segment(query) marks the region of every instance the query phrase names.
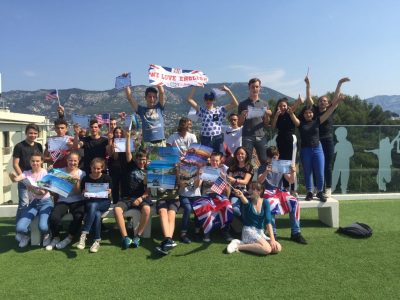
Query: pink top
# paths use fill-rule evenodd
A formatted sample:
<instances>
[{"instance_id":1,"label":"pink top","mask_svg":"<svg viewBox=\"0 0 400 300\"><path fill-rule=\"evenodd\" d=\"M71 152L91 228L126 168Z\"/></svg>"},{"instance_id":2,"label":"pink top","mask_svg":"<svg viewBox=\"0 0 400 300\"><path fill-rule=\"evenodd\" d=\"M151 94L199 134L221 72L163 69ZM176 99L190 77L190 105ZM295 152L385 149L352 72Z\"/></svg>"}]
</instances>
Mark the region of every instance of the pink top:
<instances>
[{"instance_id":1,"label":"pink top","mask_svg":"<svg viewBox=\"0 0 400 300\"><path fill-rule=\"evenodd\" d=\"M28 179L31 183L36 183L36 182L41 180L46 174L47 176L47 172L45 169L41 169L38 173L32 173L32 170L24 171L23 174L24 178ZM34 193L35 187L33 187L28 184L27 186L28 190L28 194L29 200L30 202L34 200L35 199L39 199L50 198L50 194L51 193L47 192L43 195L39 195Z\"/></svg>"}]
</instances>

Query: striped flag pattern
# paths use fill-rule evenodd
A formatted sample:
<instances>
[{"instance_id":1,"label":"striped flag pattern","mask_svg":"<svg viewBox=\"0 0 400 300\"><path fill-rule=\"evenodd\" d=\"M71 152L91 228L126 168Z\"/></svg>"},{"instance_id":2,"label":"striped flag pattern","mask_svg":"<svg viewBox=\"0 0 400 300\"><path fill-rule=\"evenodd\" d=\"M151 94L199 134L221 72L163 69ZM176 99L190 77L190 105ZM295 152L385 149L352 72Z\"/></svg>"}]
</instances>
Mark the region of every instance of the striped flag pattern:
<instances>
[{"instance_id":1,"label":"striped flag pattern","mask_svg":"<svg viewBox=\"0 0 400 300\"><path fill-rule=\"evenodd\" d=\"M48 101L55 100L53 99L58 99L58 92L57 90L53 90L51 91L47 94L45 99Z\"/></svg>"}]
</instances>

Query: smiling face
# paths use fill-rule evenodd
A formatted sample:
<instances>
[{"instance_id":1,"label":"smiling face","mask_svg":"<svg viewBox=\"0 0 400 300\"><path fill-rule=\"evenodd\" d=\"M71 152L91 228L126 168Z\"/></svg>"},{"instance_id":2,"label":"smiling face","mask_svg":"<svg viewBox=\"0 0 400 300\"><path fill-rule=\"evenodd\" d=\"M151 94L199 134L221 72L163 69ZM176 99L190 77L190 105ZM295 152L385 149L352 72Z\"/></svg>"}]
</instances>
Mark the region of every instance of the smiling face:
<instances>
[{"instance_id":1,"label":"smiling face","mask_svg":"<svg viewBox=\"0 0 400 300\"><path fill-rule=\"evenodd\" d=\"M210 163L211 167L216 168L218 168L221 162L221 157L218 155L212 155L210 158Z\"/></svg>"},{"instance_id":2,"label":"smiling face","mask_svg":"<svg viewBox=\"0 0 400 300\"><path fill-rule=\"evenodd\" d=\"M324 111L328 108L329 104L329 99L325 96L323 96L319 98L318 103L319 109L320 111Z\"/></svg>"},{"instance_id":3,"label":"smiling face","mask_svg":"<svg viewBox=\"0 0 400 300\"><path fill-rule=\"evenodd\" d=\"M79 162L79 155L75 154L70 154L67 159L67 167L69 170L73 170L78 168Z\"/></svg>"},{"instance_id":4,"label":"smiling face","mask_svg":"<svg viewBox=\"0 0 400 300\"><path fill-rule=\"evenodd\" d=\"M307 122L312 121L313 117L313 113L312 109L306 109L303 113L304 120Z\"/></svg>"},{"instance_id":5,"label":"smiling face","mask_svg":"<svg viewBox=\"0 0 400 300\"><path fill-rule=\"evenodd\" d=\"M34 172L40 170L42 165L42 157L38 155L32 155L30 159L30 165L32 169Z\"/></svg>"},{"instance_id":6,"label":"smiling face","mask_svg":"<svg viewBox=\"0 0 400 300\"><path fill-rule=\"evenodd\" d=\"M96 163L92 163L90 169L91 167L91 174L96 178L100 177L104 168L104 167L103 163L99 162L94 162Z\"/></svg>"},{"instance_id":7,"label":"smiling face","mask_svg":"<svg viewBox=\"0 0 400 300\"><path fill-rule=\"evenodd\" d=\"M96 136L99 135L99 131L100 129L98 123L92 123L94 124L90 125L90 129L91 133L92 136Z\"/></svg>"},{"instance_id":8,"label":"smiling face","mask_svg":"<svg viewBox=\"0 0 400 300\"><path fill-rule=\"evenodd\" d=\"M240 149L237 150L235 156L236 159L239 164L242 165L245 163L247 156L247 154L245 150L240 148Z\"/></svg>"},{"instance_id":9,"label":"smiling face","mask_svg":"<svg viewBox=\"0 0 400 300\"><path fill-rule=\"evenodd\" d=\"M281 112L281 114L285 113L286 112L288 107L287 102L283 101L281 101L278 105L278 107Z\"/></svg>"},{"instance_id":10,"label":"smiling face","mask_svg":"<svg viewBox=\"0 0 400 300\"><path fill-rule=\"evenodd\" d=\"M112 132L117 126L117 121L115 120L111 120L110 123L110 131Z\"/></svg>"},{"instance_id":11,"label":"smiling face","mask_svg":"<svg viewBox=\"0 0 400 300\"><path fill-rule=\"evenodd\" d=\"M145 98L147 105L148 108L152 108L156 105L157 101L157 93L149 92L148 92L146 96L145 97Z\"/></svg>"},{"instance_id":12,"label":"smiling face","mask_svg":"<svg viewBox=\"0 0 400 300\"><path fill-rule=\"evenodd\" d=\"M123 136L122 130L121 129L117 129L115 130L114 131L114 138L122 138Z\"/></svg>"},{"instance_id":13,"label":"smiling face","mask_svg":"<svg viewBox=\"0 0 400 300\"><path fill-rule=\"evenodd\" d=\"M249 86L249 90L250 98L254 100L254 99L258 99L259 94L261 89L261 83L258 81L254 81L256 82L252 82Z\"/></svg>"},{"instance_id":14,"label":"smiling face","mask_svg":"<svg viewBox=\"0 0 400 300\"><path fill-rule=\"evenodd\" d=\"M26 133L26 139L28 143L32 143L37 139L38 135L38 131L37 131L33 129L29 129Z\"/></svg>"}]
</instances>

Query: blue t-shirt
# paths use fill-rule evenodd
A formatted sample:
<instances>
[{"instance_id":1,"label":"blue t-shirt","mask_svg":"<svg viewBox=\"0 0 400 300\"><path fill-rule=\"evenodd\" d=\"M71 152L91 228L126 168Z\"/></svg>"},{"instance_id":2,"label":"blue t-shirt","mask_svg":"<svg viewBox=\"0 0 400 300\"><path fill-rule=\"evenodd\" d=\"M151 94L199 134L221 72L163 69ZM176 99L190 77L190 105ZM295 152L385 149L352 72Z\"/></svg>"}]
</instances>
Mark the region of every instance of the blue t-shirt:
<instances>
[{"instance_id":1,"label":"blue t-shirt","mask_svg":"<svg viewBox=\"0 0 400 300\"><path fill-rule=\"evenodd\" d=\"M141 119L143 136L143 141L146 142L156 141L165 139L164 130L164 107L158 102L154 108L150 108L143 106L139 105L138 108L137 113Z\"/></svg>"},{"instance_id":2,"label":"blue t-shirt","mask_svg":"<svg viewBox=\"0 0 400 300\"><path fill-rule=\"evenodd\" d=\"M242 204L242 215L243 225L245 226L254 227L258 229L265 229L265 228L267 224L271 224L271 213L269 201L265 199L263 199L262 207L261 208L261 212L258 214L255 209L253 205L250 201L246 204Z\"/></svg>"}]
</instances>

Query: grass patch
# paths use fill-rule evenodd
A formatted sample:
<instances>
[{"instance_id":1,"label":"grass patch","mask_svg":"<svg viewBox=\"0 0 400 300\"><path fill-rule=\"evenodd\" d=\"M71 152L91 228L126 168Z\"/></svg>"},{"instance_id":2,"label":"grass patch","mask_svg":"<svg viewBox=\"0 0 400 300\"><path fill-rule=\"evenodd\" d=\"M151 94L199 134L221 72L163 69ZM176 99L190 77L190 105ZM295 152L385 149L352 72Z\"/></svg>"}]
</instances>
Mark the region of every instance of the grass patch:
<instances>
[{"instance_id":1,"label":"grass patch","mask_svg":"<svg viewBox=\"0 0 400 300\"><path fill-rule=\"evenodd\" d=\"M225 254L226 244L217 233L212 234L212 244L194 243L188 245L180 244L167 256L161 258L153 253L153 249L161 239L160 225L157 217L153 223L153 238L143 241L143 247L121 251L119 233L113 230L103 235L104 240L98 253L90 254L87 249L82 251L72 248L61 251L47 251L38 247L29 247L20 251L14 238L14 219L0 218L0 264L3 275L0 292L0 299L100 298L239 298L309 298L369 299L373 298L396 299L400 293L399 275L400 271L399 263L400 201L392 200L374 201L340 201L340 225L347 225L356 221L367 223L374 229L373 237L365 240L356 240L335 234L335 229L327 227L318 221L317 210L307 209L302 211L302 233L310 244L305 246L289 241L290 231L287 217L279 218L277 224L283 251L278 255L263 257L243 253Z\"/></svg>"}]
</instances>

